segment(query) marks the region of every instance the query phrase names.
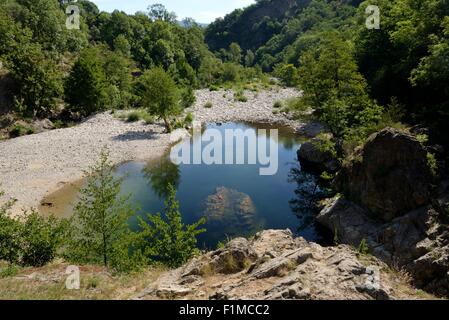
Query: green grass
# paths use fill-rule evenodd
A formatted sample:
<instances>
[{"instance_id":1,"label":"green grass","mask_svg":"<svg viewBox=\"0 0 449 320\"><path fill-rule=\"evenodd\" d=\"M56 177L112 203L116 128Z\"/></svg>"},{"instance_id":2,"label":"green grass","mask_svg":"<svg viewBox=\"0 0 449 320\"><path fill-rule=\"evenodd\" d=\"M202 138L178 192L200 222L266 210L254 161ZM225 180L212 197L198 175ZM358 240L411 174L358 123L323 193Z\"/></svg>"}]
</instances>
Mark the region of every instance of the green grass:
<instances>
[{"instance_id":1,"label":"green grass","mask_svg":"<svg viewBox=\"0 0 449 320\"><path fill-rule=\"evenodd\" d=\"M132 122L143 121L148 124L152 124L155 122L155 118L145 110L143 109L135 109L135 110L119 113L121 114L114 114L114 116L124 121L132 123Z\"/></svg>"},{"instance_id":2,"label":"green grass","mask_svg":"<svg viewBox=\"0 0 449 320\"><path fill-rule=\"evenodd\" d=\"M209 109L213 107L213 106L212 102L208 101L204 106L204 108L205 108Z\"/></svg>"},{"instance_id":3,"label":"green grass","mask_svg":"<svg viewBox=\"0 0 449 320\"><path fill-rule=\"evenodd\" d=\"M240 102L247 102L248 100L248 98L244 95L244 91L242 90L238 90L234 92L234 100Z\"/></svg>"}]
</instances>

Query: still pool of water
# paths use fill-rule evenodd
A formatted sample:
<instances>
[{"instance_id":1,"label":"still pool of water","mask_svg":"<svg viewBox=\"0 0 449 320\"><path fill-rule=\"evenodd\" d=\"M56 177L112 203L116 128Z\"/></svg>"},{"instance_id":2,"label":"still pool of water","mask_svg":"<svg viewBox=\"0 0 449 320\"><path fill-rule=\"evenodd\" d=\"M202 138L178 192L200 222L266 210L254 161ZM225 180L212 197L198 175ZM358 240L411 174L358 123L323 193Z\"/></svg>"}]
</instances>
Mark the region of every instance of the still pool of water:
<instances>
[{"instance_id":1,"label":"still pool of water","mask_svg":"<svg viewBox=\"0 0 449 320\"><path fill-rule=\"evenodd\" d=\"M279 168L276 174L271 176L259 176L259 165L201 165L186 164L174 165L169 159L168 155L159 160L148 163L129 162L118 167L116 172L118 176L125 176L122 189L123 194L132 194L131 201L140 206L140 215L145 216L147 212L154 213L163 211L167 182L175 185L184 223L193 223L205 215L207 232L198 237L199 247L214 248L219 241L238 236L249 236L263 229L282 229L289 228L294 232L310 240L320 241L320 236L314 225L305 223L306 213L303 208L306 200L303 195L314 188L314 178L310 175L302 176L297 159L297 153L302 140L291 131L285 128L279 128L278 144L279 156ZM257 134L257 129L271 129L266 125L260 125L236 123L211 124L206 127L217 129L222 133L227 129L254 130ZM237 145L234 140L234 155ZM136 218L132 223L136 225Z\"/></svg>"},{"instance_id":2,"label":"still pool of water","mask_svg":"<svg viewBox=\"0 0 449 320\"><path fill-rule=\"evenodd\" d=\"M162 212L168 183L176 187L183 222L191 224L204 216L207 221L205 225L207 232L198 236L198 245L202 248L215 248L218 242L239 236L250 236L263 229L290 229L297 235L302 236L308 240L324 243L324 234L313 222L313 216L310 211L311 198L317 190L314 176L301 171L297 156L297 152L303 140L290 129L260 124L227 123L223 124L209 124L206 129L217 129L223 136L226 129L250 130L257 134L259 129L278 129L279 136L277 140L270 139L278 145L278 170L275 175L263 176L259 174L260 165L226 165L184 164L176 165L171 162L168 154L160 159L146 163L142 162L129 162L116 167L115 176L124 178L121 193L131 195L132 204L139 208L138 215L145 218L148 213ZM73 206L67 203L76 202L77 190L84 182L79 183L60 190L47 199L53 206L44 210L64 216L71 215ZM137 228L137 216L130 221L132 228ZM245 155L249 144L240 145ZM239 146L234 138L234 156ZM192 142L183 141L192 147Z\"/></svg>"}]
</instances>

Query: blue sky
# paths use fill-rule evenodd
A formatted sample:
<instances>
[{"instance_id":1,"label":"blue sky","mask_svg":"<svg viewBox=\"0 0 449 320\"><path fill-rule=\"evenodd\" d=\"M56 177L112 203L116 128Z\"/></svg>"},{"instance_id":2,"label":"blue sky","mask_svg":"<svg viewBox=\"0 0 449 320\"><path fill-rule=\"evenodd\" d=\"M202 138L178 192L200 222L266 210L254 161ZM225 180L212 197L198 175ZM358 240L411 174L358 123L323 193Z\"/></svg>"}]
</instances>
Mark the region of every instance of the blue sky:
<instances>
[{"instance_id":1,"label":"blue sky","mask_svg":"<svg viewBox=\"0 0 449 320\"><path fill-rule=\"evenodd\" d=\"M116 9L123 11L129 14L133 14L137 11L145 11L149 5L156 3L161 3L170 11L175 11L179 18L192 17L198 22L205 23L209 23L219 17L222 17L237 8L243 8L255 2L254 0L155 0L157 1L149 0L91 0L103 11L111 12Z\"/></svg>"}]
</instances>

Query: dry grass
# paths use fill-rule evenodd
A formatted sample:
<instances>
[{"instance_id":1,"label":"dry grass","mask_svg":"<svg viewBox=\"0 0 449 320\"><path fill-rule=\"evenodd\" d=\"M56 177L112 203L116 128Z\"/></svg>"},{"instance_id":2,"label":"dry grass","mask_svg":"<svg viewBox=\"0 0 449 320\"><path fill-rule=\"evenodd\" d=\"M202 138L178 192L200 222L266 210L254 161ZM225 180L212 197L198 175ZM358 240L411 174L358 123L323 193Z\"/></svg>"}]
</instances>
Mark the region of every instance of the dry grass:
<instances>
[{"instance_id":1,"label":"dry grass","mask_svg":"<svg viewBox=\"0 0 449 320\"><path fill-rule=\"evenodd\" d=\"M17 300L120 300L132 299L138 293L143 290L158 278L165 269L161 267L152 267L138 273L126 275L113 275L102 267L96 266L84 266L80 267L80 275L81 283L80 290L68 290L65 285L66 277L65 270L69 264L58 262L42 268L28 268L20 270L16 275L4 278L0 278L0 300L10 299Z\"/></svg>"}]
</instances>

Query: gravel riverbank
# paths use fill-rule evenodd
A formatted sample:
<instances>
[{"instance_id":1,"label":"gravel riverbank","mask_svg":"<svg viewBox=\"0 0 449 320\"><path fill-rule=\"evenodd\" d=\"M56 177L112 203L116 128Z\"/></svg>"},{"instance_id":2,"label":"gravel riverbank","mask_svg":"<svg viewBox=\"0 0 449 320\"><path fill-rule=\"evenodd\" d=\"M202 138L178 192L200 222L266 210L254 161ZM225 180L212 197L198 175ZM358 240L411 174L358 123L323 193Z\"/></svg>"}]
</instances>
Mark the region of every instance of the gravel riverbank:
<instances>
[{"instance_id":1,"label":"gravel riverbank","mask_svg":"<svg viewBox=\"0 0 449 320\"><path fill-rule=\"evenodd\" d=\"M161 156L170 145L170 139L160 124L147 125L142 122L134 123L127 123L115 118L107 112L93 116L75 127L48 131L43 133L25 136L0 142L0 189L5 190L5 197L18 200L12 211L17 214L23 209L36 208L45 196L83 177L84 170L96 162L103 147L107 147L110 152L111 161L116 164L132 160L150 160ZM248 102L234 102L233 91L218 91L200 90L196 92L197 101L191 109L196 121L209 122L224 122L237 121L277 123L290 126L297 129L301 126L299 122L287 119L283 113L273 114L273 105L275 101L287 99L299 95L299 92L293 89L281 89L258 92L245 92ZM212 108L203 107L209 101L213 104Z\"/></svg>"}]
</instances>

